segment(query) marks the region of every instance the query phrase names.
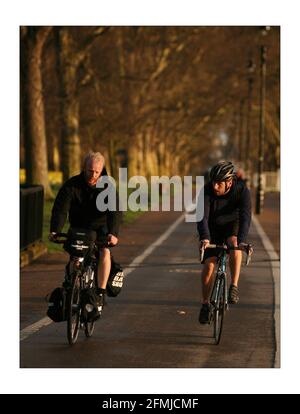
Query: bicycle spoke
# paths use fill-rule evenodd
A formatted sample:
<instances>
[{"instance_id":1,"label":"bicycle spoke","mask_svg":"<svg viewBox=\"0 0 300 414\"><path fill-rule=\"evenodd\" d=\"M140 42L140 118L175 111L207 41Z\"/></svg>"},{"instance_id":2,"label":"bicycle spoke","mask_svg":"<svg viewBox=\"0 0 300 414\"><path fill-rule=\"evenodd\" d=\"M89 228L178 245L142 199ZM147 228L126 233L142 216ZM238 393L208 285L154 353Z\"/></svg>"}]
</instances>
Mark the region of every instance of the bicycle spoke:
<instances>
[{"instance_id":1,"label":"bicycle spoke","mask_svg":"<svg viewBox=\"0 0 300 414\"><path fill-rule=\"evenodd\" d=\"M76 273L73 277L72 287L69 292L68 309L67 331L69 344L71 345L75 343L78 337L79 330L80 308L80 282L79 277Z\"/></svg>"}]
</instances>

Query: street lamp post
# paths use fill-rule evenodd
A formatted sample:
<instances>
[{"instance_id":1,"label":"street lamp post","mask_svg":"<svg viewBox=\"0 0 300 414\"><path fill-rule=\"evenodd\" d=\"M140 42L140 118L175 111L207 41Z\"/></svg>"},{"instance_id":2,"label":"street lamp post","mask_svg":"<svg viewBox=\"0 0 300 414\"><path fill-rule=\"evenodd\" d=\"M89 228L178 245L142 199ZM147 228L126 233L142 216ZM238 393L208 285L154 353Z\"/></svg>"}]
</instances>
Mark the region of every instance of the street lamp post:
<instances>
[{"instance_id":1,"label":"street lamp post","mask_svg":"<svg viewBox=\"0 0 300 414\"><path fill-rule=\"evenodd\" d=\"M260 214L263 210L264 200L264 191L262 179L264 163L264 150L265 128L265 101L266 79L266 46L262 45L260 52L260 112L259 135L259 140L258 163L257 173L258 179L257 185L256 202L256 214ZM261 34L266 35L268 29L269 27L266 27Z\"/></svg>"},{"instance_id":2,"label":"street lamp post","mask_svg":"<svg viewBox=\"0 0 300 414\"><path fill-rule=\"evenodd\" d=\"M244 130L244 99L242 99L241 98L239 107L238 126L238 160L241 162L243 162L243 150Z\"/></svg>"},{"instance_id":3,"label":"street lamp post","mask_svg":"<svg viewBox=\"0 0 300 414\"><path fill-rule=\"evenodd\" d=\"M245 167L247 175L250 177L250 158L249 154L250 150L251 134L251 124L252 102L253 80L253 75L255 68L255 66L252 60L250 58L248 65L248 86L247 119L246 141L245 150Z\"/></svg>"}]
</instances>

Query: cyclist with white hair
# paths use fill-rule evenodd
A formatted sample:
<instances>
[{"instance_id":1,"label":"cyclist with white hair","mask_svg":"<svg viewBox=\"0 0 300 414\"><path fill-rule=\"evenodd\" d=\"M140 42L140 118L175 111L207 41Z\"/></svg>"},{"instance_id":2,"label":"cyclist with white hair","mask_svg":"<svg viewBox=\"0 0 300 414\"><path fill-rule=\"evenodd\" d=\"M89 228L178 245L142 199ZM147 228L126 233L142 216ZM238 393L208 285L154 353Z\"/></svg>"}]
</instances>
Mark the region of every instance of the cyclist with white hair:
<instances>
[{"instance_id":1,"label":"cyclist with white hair","mask_svg":"<svg viewBox=\"0 0 300 414\"><path fill-rule=\"evenodd\" d=\"M84 157L83 169L81 173L68 179L60 189L54 202L51 218L49 239L54 242L57 233L61 232L68 214L70 224L70 228L77 228L95 231L99 240L107 236L108 246L115 246L118 242L118 233L121 213L118 211L98 211L96 204L96 200L100 192L105 189L96 187L97 181L103 176L107 176L105 165L105 160L102 154L98 152L91 152ZM103 306L104 302L104 296L106 292L106 286L110 272L111 266L111 260L109 248L103 247L100 254L98 269L98 286L99 304Z\"/></svg>"},{"instance_id":2,"label":"cyclist with white hair","mask_svg":"<svg viewBox=\"0 0 300 414\"><path fill-rule=\"evenodd\" d=\"M205 247L210 244L222 245L224 242L228 245L237 247L245 243L249 230L251 219L251 199L250 192L243 181L237 179L234 166L231 162L226 161L222 161L212 167L210 172L209 181L204 188L204 217L197 225L200 243L200 248ZM199 323L204 324L209 322L210 310L209 298L213 280L212 276L214 272L218 253L216 249L206 249L203 260L204 266L202 273L202 291L203 301L199 316ZM231 274L231 284L229 290L229 303L235 304L239 301L238 292L238 284L242 259L242 252L238 250L232 250L230 253L229 262Z\"/></svg>"}]
</instances>

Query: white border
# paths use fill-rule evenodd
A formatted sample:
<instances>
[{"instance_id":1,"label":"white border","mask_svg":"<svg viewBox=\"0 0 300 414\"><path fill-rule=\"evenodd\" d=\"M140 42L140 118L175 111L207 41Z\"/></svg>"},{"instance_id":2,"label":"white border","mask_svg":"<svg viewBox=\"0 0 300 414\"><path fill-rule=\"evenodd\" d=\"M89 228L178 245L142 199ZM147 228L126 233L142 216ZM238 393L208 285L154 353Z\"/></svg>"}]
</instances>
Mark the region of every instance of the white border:
<instances>
[{"instance_id":1,"label":"white border","mask_svg":"<svg viewBox=\"0 0 300 414\"><path fill-rule=\"evenodd\" d=\"M237 0L203 1L199 0L171 1L154 0L148 1L102 1L60 1L54 0L50 2L12 0L1 7L1 78L2 84L0 109L1 119L1 146L2 189L1 230L2 276L3 284L9 282L9 291L1 299L1 365L2 393L31 393L78 392L100 392L99 379L105 377L105 384L101 383L101 393L121 392L150 393L213 393L212 380L218 376L225 393L299 393L299 330L294 328L298 323L298 291L299 277L294 265L298 255L298 184L297 167L299 163L299 56L298 50L299 28L297 2L262 0L243 1ZM83 375L82 370L19 370L19 325L11 322L19 319L18 298L12 297L13 292L18 292L19 265L16 255L18 249L18 195L19 189L18 97L19 60L18 47L18 28L20 24L31 25L60 24L83 25L87 24L124 25L281 25L282 45L282 158L282 218L282 290L282 368L278 370L200 370L194 369L166 370L106 370L99 372L95 370L88 370L89 382L85 391L73 381L77 374ZM72 385L66 390L67 383Z\"/></svg>"}]
</instances>

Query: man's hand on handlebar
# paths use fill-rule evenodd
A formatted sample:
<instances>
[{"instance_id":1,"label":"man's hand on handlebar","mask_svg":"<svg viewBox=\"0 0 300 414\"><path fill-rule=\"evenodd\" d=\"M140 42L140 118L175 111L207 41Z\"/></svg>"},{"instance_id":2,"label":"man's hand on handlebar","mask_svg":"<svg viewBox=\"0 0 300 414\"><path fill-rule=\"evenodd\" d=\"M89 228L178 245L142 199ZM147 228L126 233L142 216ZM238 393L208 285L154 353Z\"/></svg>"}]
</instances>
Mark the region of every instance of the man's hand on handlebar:
<instances>
[{"instance_id":1,"label":"man's hand on handlebar","mask_svg":"<svg viewBox=\"0 0 300 414\"><path fill-rule=\"evenodd\" d=\"M49 233L48 237L49 241L54 242L56 241L58 237L56 232L53 232Z\"/></svg>"},{"instance_id":2,"label":"man's hand on handlebar","mask_svg":"<svg viewBox=\"0 0 300 414\"><path fill-rule=\"evenodd\" d=\"M49 232L48 239L52 242L58 244L64 244L66 242L67 238L68 235L65 233L55 232L51 232L50 234Z\"/></svg>"},{"instance_id":3,"label":"man's hand on handlebar","mask_svg":"<svg viewBox=\"0 0 300 414\"><path fill-rule=\"evenodd\" d=\"M202 262L204 257L204 251L206 247L210 244L210 241L207 239L202 239L204 240L200 240L199 246L200 262Z\"/></svg>"},{"instance_id":4,"label":"man's hand on handlebar","mask_svg":"<svg viewBox=\"0 0 300 414\"><path fill-rule=\"evenodd\" d=\"M118 243L118 238L112 234L108 234L107 238L108 242L109 245L114 246Z\"/></svg>"},{"instance_id":5,"label":"man's hand on handlebar","mask_svg":"<svg viewBox=\"0 0 300 414\"><path fill-rule=\"evenodd\" d=\"M199 247L200 251L202 249L205 249L210 243L211 242L207 239L202 239L204 240L200 240Z\"/></svg>"},{"instance_id":6,"label":"man's hand on handlebar","mask_svg":"<svg viewBox=\"0 0 300 414\"><path fill-rule=\"evenodd\" d=\"M252 245L247 243L241 242L241 244L240 242L238 246L239 248L239 249L243 250L250 256L251 256L253 252L253 248Z\"/></svg>"}]
</instances>

